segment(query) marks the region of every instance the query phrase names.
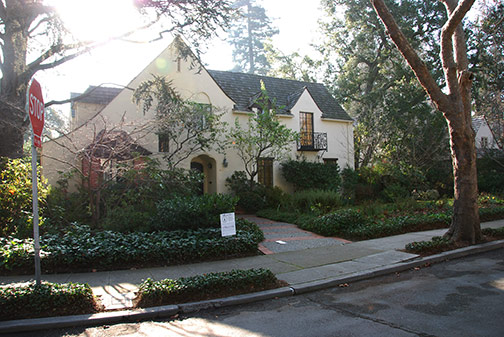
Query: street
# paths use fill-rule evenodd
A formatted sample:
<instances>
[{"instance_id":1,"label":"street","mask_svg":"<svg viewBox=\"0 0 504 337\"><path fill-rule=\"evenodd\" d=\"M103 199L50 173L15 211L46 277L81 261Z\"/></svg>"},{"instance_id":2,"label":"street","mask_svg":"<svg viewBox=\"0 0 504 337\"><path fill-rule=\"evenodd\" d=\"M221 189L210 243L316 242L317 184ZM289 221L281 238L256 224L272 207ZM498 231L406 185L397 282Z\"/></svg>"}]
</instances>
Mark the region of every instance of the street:
<instances>
[{"instance_id":1,"label":"street","mask_svg":"<svg viewBox=\"0 0 504 337\"><path fill-rule=\"evenodd\" d=\"M79 328L17 334L12 336L75 336L90 337L113 336L273 336L277 337L312 336L454 336L504 336L504 248L491 252L437 264L402 273L372 279L312 293L251 304L207 311L163 321L122 324L89 328Z\"/></svg>"}]
</instances>

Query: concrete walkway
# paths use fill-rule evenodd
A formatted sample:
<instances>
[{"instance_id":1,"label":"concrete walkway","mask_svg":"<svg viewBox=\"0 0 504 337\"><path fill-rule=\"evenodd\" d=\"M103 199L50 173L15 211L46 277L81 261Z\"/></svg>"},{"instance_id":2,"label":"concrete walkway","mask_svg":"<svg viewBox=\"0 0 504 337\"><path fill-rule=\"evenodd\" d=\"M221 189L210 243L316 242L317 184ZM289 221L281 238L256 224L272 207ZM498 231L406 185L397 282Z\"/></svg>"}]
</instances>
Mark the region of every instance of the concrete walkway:
<instances>
[{"instance_id":1,"label":"concrete walkway","mask_svg":"<svg viewBox=\"0 0 504 337\"><path fill-rule=\"evenodd\" d=\"M167 267L88 273L79 273L48 275L41 275L44 281L63 283L70 282L88 283L92 288L95 295L99 296L108 310L130 308L139 283L148 278L158 280L168 278L179 278L214 272L223 272L235 269L265 268L271 270L280 280L284 280L291 286L301 285L340 277L409 261L419 256L399 251L408 243L414 241L430 240L434 236L443 235L446 229L412 233L365 241L351 242L337 238L325 238L299 229L293 225L247 216L249 220L256 222L264 230L266 239L261 245L264 255L228 260ZM26 276L0 276L0 285L5 285L30 281L34 277ZM482 227L504 227L504 219L492 222L482 223Z\"/></svg>"}]
</instances>

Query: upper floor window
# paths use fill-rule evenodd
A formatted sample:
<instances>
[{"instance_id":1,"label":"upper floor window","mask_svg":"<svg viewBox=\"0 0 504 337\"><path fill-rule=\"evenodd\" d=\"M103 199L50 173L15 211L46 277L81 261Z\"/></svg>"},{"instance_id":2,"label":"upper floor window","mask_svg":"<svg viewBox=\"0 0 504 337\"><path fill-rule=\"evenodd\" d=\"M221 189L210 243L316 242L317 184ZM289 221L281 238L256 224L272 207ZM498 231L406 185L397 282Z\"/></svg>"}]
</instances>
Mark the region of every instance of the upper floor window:
<instances>
[{"instance_id":1,"label":"upper floor window","mask_svg":"<svg viewBox=\"0 0 504 337\"><path fill-rule=\"evenodd\" d=\"M313 134L314 130L313 121L313 113L300 112L300 143L301 147L313 147Z\"/></svg>"},{"instance_id":2,"label":"upper floor window","mask_svg":"<svg viewBox=\"0 0 504 337\"><path fill-rule=\"evenodd\" d=\"M481 141L480 144L482 148L487 148L488 146L488 138L486 137L481 137Z\"/></svg>"}]
</instances>

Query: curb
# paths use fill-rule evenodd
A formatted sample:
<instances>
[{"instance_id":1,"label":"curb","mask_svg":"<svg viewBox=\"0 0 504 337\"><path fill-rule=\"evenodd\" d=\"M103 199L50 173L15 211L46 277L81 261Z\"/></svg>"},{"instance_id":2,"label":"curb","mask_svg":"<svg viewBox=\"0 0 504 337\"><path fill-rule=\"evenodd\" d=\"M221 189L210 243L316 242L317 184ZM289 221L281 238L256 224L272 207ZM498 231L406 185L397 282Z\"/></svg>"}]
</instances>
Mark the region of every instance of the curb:
<instances>
[{"instance_id":1,"label":"curb","mask_svg":"<svg viewBox=\"0 0 504 337\"><path fill-rule=\"evenodd\" d=\"M478 245L470 246L425 257L375 268L369 270L348 274L341 277L331 278L298 284L287 287L217 299L173 305L162 306L140 309L110 312L87 315L79 315L4 321L0 323L0 334L12 332L21 332L80 326L94 326L106 324L120 323L159 318L169 317L181 313L190 313L203 310L251 303L259 301L297 295L337 286L341 284L354 282L403 271L430 263L436 263L503 248L504 240L499 240Z\"/></svg>"}]
</instances>

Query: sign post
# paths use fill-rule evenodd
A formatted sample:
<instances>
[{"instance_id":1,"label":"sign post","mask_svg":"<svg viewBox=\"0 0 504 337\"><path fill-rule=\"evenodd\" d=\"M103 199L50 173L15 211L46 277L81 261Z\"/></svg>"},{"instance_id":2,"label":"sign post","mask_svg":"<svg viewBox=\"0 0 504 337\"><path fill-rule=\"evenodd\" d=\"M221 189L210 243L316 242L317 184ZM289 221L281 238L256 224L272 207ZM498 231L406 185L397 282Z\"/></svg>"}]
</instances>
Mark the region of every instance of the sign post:
<instances>
[{"instance_id":1,"label":"sign post","mask_svg":"<svg viewBox=\"0 0 504 337\"><path fill-rule=\"evenodd\" d=\"M36 285L41 285L40 251L39 222L38 205L38 188L37 165L37 152L36 147L41 148L42 131L44 126L44 102L40 85L34 78L29 87L27 94L27 112L30 118L33 134L32 141L32 187L33 209L33 220L34 242L35 264L35 273Z\"/></svg>"}]
</instances>

